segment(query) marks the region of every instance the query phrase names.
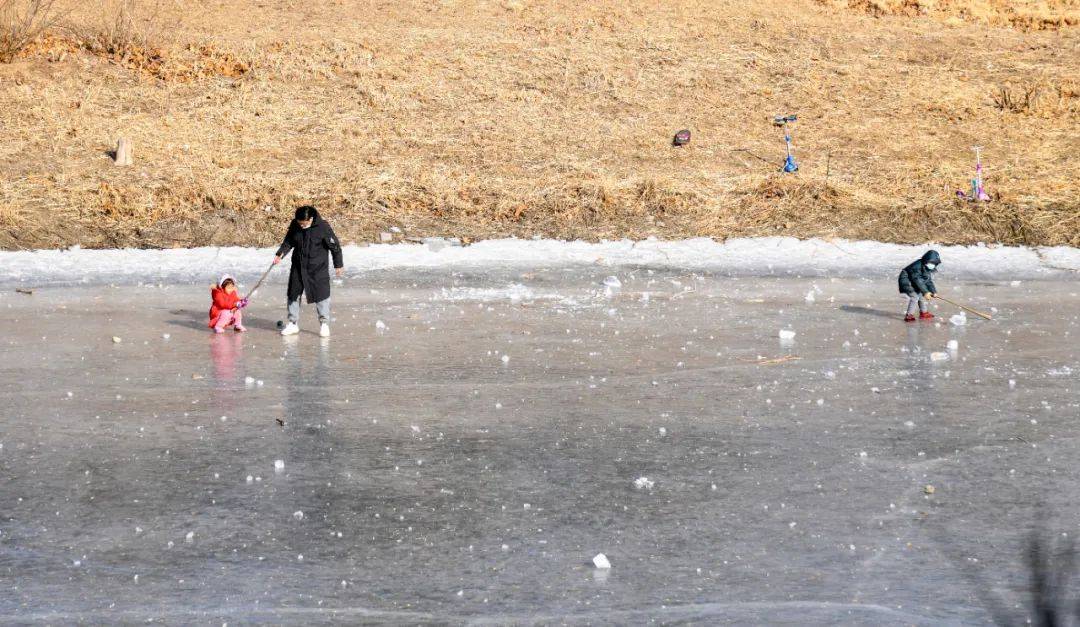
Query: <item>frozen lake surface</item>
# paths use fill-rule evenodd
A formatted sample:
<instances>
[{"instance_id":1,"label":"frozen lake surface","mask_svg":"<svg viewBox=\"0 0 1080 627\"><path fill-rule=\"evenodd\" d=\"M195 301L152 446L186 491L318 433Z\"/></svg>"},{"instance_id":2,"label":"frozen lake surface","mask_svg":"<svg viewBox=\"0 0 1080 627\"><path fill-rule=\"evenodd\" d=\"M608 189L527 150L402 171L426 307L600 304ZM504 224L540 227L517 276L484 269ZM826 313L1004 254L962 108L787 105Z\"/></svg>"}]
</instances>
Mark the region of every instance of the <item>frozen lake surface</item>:
<instances>
[{"instance_id":1,"label":"frozen lake surface","mask_svg":"<svg viewBox=\"0 0 1080 627\"><path fill-rule=\"evenodd\" d=\"M208 297L205 287L52 287L0 295L0 369L0 622L330 623L575 623L987 624L996 619L1020 623L1032 614L1026 546L1034 528L1061 542L1079 533L1080 285L1077 281L968 282L939 278L945 294L996 314L994 321L947 322L956 311L938 304L938 323L904 324L894 279L733 278L703 272L587 267L547 270L374 272L335 288L333 338L317 338L312 308L305 308L300 337L277 336L282 284L267 286L247 312L249 334L213 336L205 326ZM610 571L592 567L598 552L610 558Z\"/></svg>"}]
</instances>

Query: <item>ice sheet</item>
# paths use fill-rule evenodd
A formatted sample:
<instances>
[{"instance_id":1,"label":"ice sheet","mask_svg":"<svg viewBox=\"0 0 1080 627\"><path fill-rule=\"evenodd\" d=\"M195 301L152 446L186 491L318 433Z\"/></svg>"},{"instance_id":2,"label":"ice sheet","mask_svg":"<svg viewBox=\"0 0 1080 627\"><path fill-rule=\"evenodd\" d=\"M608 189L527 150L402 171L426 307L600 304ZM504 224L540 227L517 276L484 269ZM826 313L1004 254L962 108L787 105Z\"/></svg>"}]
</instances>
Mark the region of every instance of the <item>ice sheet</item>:
<instances>
[{"instance_id":1,"label":"ice sheet","mask_svg":"<svg viewBox=\"0 0 1080 627\"><path fill-rule=\"evenodd\" d=\"M280 286L247 310L248 334L214 336L204 327L208 297L204 288L66 287L0 295L4 358L0 372L0 622L331 623L643 624L647 622L849 624L984 624L1003 611L1014 625L1030 616L1024 548L1033 524L1043 520L1051 536L1074 532L1080 493L1078 398L1080 292L1075 282L945 283L956 299L997 312L994 320L950 326L944 304L934 303L939 321L904 324L894 281L746 278L683 271L585 266L570 270L393 272L335 289L333 337L322 341L307 307L300 337L276 336ZM939 363L930 359L952 340L963 348ZM603 552L613 568L596 570L591 560ZM798 333L787 346L776 335L781 327ZM618 276L619 291L606 293L608 276Z\"/></svg>"}]
</instances>

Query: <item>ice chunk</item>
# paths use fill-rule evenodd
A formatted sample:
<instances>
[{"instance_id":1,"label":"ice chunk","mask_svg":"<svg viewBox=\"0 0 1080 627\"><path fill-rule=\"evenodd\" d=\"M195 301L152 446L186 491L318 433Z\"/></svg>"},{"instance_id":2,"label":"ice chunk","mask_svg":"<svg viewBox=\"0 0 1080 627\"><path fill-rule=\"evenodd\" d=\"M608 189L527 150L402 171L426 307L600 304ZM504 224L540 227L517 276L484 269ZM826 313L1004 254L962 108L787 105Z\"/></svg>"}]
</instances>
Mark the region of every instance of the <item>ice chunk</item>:
<instances>
[{"instance_id":1,"label":"ice chunk","mask_svg":"<svg viewBox=\"0 0 1080 627\"><path fill-rule=\"evenodd\" d=\"M965 325L967 321L966 315L962 310L961 312L950 317L949 320L950 323L957 326L961 326Z\"/></svg>"},{"instance_id":2,"label":"ice chunk","mask_svg":"<svg viewBox=\"0 0 1080 627\"><path fill-rule=\"evenodd\" d=\"M122 341L121 338L117 336L113 336L112 338L112 342L117 344L121 342Z\"/></svg>"},{"instance_id":3,"label":"ice chunk","mask_svg":"<svg viewBox=\"0 0 1080 627\"><path fill-rule=\"evenodd\" d=\"M640 489L651 489L655 484L655 482L647 477L642 476L636 479L634 483L635 488Z\"/></svg>"},{"instance_id":4,"label":"ice chunk","mask_svg":"<svg viewBox=\"0 0 1080 627\"><path fill-rule=\"evenodd\" d=\"M188 543L193 543L194 537L194 531L190 531L186 534L185 538L185 542Z\"/></svg>"},{"instance_id":5,"label":"ice chunk","mask_svg":"<svg viewBox=\"0 0 1080 627\"><path fill-rule=\"evenodd\" d=\"M606 297L612 297L613 295L621 290L622 284L618 278L614 276L610 276L605 278L603 282L604 286L604 292Z\"/></svg>"},{"instance_id":6,"label":"ice chunk","mask_svg":"<svg viewBox=\"0 0 1080 627\"><path fill-rule=\"evenodd\" d=\"M304 513L299 510L293 513L293 517L297 520L302 520L304 517Z\"/></svg>"},{"instance_id":7,"label":"ice chunk","mask_svg":"<svg viewBox=\"0 0 1080 627\"><path fill-rule=\"evenodd\" d=\"M808 291L805 297L805 302L808 303L814 303L816 299L815 298L815 294L813 290L809 290L811 291Z\"/></svg>"},{"instance_id":8,"label":"ice chunk","mask_svg":"<svg viewBox=\"0 0 1080 627\"><path fill-rule=\"evenodd\" d=\"M507 364L508 363L510 359L508 355L504 354L503 356L502 354L501 361L505 364Z\"/></svg>"},{"instance_id":9,"label":"ice chunk","mask_svg":"<svg viewBox=\"0 0 1080 627\"><path fill-rule=\"evenodd\" d=\"M279 473L283 471L285 467L284 461L280 459L274 461L274 466L275 472Z\"/></svg>"},{"instance_id":10,"label":"ice chunk","mask_svg":"<svg viewBox=\"0 0 1080 627\"><path fill-rule=\"evenodd\" d=\"M381 320L377 320L375 324L376 330L380 332L384 332L387 328L386 324Z\"/></svg>"},{"instance_id":11,"label":"ice chunk","mask_svg":"<svg viewBox=\"0 0 1080 627\"><path fill-rule=\"evenodd\" d=\"M244 381L247 386L251 386L255 383L255 379L251 376L247 376Z\"/></svg>"},{"instance_id":12,"label":"ice chunk","mask_svg":"<svg viewBox=\"0 0 1080 627\"><path fill-rule=\"evenodd\" d=\"M785 340L792 340L796 336L796 332L792 330L788 329L781 329L778 334L780 339Z\"/></svg>"},{"instance_id":13,"label":"ice chunk","mask_svg":"<svg viewBox=\"0 0 1080 627\"><path fill-rule=\"evenodd\" d=\"M935 362L949 360L949 355L944 352L932 352L930 356L930 360Z\"/></svg>"},{"instance_id":14,"label":"ice chunk","mask_svg":"<svg viewBox=\"0 0 1080 627\"><path fill-rule=\"evenodd\" d=\"M163 339L167 340L171 337L169 333L164 333L162 336Z\"/></svg>"},{"instance_id":15,"label":"ice chunk","mask_svg":"<svg viewBox=\"0 0 1080 627\"><path fill-rule=\"evenodd\" d=\"M607 557L603 553L599 553L592 559L595 568L602 569L611 569L611 564Z\"/></svg>"},{"instance_id":16,"label":"ice chunk","mask_svg":"<svg viewBox=\"0 0 1080 627\"><path fill-rule=\"evenodd\" d=\"M954 339L947 342L947 349L952 352L954 352L958 350L959 345L957 340Z\"/></svg>"}]
</instances>

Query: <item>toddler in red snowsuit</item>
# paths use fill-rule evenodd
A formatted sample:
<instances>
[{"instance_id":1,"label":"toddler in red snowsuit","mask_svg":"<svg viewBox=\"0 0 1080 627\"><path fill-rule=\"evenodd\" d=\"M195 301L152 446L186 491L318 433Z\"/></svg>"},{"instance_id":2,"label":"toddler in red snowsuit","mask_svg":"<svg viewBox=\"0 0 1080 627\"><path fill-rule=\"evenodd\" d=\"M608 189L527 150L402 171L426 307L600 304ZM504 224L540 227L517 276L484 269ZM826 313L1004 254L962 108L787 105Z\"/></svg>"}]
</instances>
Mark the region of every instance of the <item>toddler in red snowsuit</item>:
<instances>
[{"instance_id":1,"label":"toddler in red snowsuit","mask_svg":"<svg viewBox=\"0 0 1080 627\"><path fill-rule=\"evenodd\" d=\"M223 333L225 328L233 325L235 332L243 332L247 329L243 326L241 310L247 305L247 300L240 297L236 289L235 280L229 275L224 275L216 286L211 286L212 304L209 313L209 327L219 334Z\"/></svg>"}]
</instances>

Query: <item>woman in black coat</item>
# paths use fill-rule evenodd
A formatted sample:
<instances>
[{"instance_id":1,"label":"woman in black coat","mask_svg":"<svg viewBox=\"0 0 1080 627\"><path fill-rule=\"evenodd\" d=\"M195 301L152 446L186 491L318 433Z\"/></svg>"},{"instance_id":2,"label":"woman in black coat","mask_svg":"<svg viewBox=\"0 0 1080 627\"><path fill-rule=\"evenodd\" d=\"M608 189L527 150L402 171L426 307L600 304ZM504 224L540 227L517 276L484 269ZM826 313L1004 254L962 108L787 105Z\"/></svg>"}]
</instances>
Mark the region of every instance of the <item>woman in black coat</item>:
<instances>
[{"instance_id":1,"label":"woman in black coat","mask_svg":"<svg viewBox=\"0 0 1080 627\"><path fill-rule=\"evenodd\" d=\"M278 264L288 252L293 251L287 294L288 323L281 331L281 335L293 335L299 333L298 322L300 311L300 297L306 295L308 303L315 303L320 322L320 336L329 337L330 305L330 282L328 256L331 256L337 277L343 276L344 271L341 246L329 223L322 219L314 206L302 206L296 210L295 216L274 259L274 264Z\"/></svg>"}]
</instances>

